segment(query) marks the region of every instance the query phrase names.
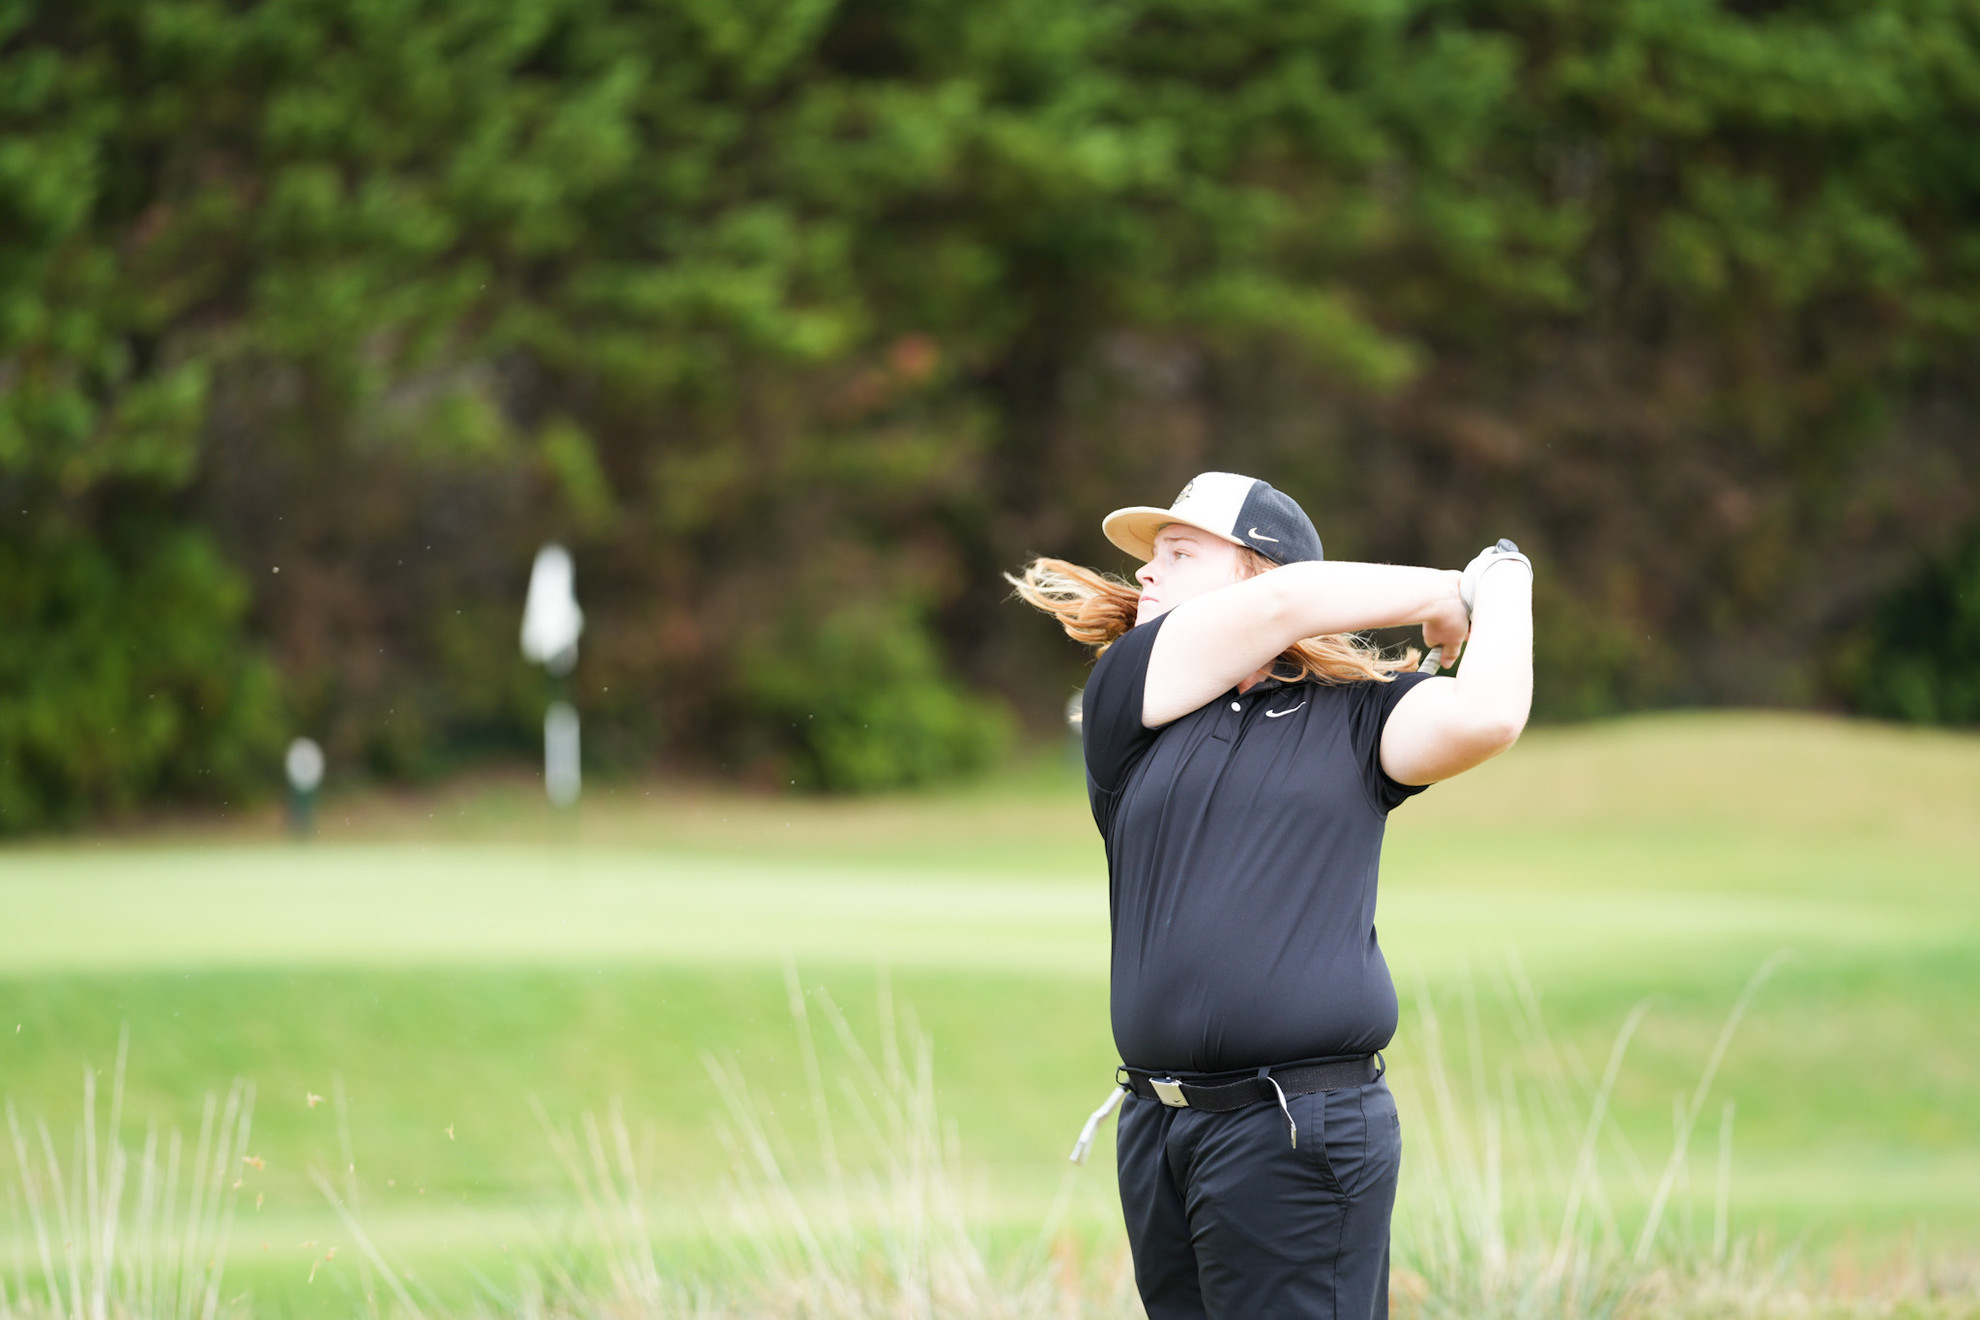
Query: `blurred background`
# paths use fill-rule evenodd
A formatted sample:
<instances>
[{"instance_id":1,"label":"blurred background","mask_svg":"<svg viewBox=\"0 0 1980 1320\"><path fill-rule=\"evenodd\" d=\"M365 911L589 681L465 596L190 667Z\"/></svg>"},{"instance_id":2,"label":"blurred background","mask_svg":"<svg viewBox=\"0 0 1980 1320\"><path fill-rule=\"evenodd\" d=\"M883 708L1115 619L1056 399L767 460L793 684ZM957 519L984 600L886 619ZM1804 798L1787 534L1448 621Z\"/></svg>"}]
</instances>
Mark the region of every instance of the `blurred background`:
<instances>
[{"instance_id":1,"label":"blurred background","mask_svg":"<svg viewBox=\"0 0 1980 1320\"><path fill-rule=\"evenodd\" d=\"M1976 332L1980 330L1980 21L1966 5L1137 4L935 3L90 3L10 9L0 75L0 441L6 714L0 725L0 827L17 833L165 800L229 801L260 786L291 732L312 732L344 773L410 780L535 747L541 703L513 649L519 600L539 542L570 545L591 623L577 684L596 765L862 790L942 777L1053 724L1082 671L1079 654L1011 604L999 574L1034 551L1127 568L1097 534L1097 514L1122 503L1165 503L1197 469L1260 472L1307 504L1333 556L1458 565L1491 535L1509 534L1542 560L1540 716L1556 720L1673 704L1814 706L1941 722L1980 720Z\"/></svg>"},{"instance_id":2,"label":"blurred background","mask_svg":"<svg viewBox=\"0 0 1980 1320\"><path fill-rule=\"evenodd\" d=\"M1106 1079L1104 891L1062 717L1087 661L999 577L1035 552L1130 571L1097 530L1110 507L1167 501L1199 469L1262 475L1306 505L1332 556L1453 566L1507 534L1539 564L1536 728L1495 781L1401 813L1389 876L1425 1004L1526 955L1594 1072L1638 995L1675 997L1666 1073L1694 1079L1744 979L1774 947L1818 948L1773 976L1781 1060L1746 1077L1782 1183L1742 1183L1796 1232L1913 1234L1920 1206L1974 1232L1976 1040L1952 1010L1979 989L1980 381L1980 7L1969 0L1532 2L869 0L76 0L0 5L0 804L11 1093L69 1116L83 1059L106 1068L128 1027L131 1083L167 1118L196 1125L202 1089L260 1076L302 1134L337 1073L374 1081L357 1143L439 1159L470 1090L503 1110L473 1166L421 1166L462 1205L533 1204L555 1172L523 1100L547 1085L569 1112L639 1084L694 1169L713 1101L698 1049L785 1058L795 983L870 1006L880 968L933 963L919 992L946 1065L977 1079L1033 1058L1035 1114L960 1088L964 1135L1016 1168L999 1194L1035 1223L1065 1142ZM574 669L549 676L516 647L532 560L547 541L569 547L586 627ZM1897 1043L1931 1060L1861 1111L1789 1103L1824 1092L1828 1052ZM586 804L554 812L537 780L550 699L582 715ZM307 735L324 753L317 845L279 844L284 749ZM1629 1120L1671 1128L1661 1080ZM1082 1204L1109 1223L1104 1170Z\"/></svg>"}]
</instances>

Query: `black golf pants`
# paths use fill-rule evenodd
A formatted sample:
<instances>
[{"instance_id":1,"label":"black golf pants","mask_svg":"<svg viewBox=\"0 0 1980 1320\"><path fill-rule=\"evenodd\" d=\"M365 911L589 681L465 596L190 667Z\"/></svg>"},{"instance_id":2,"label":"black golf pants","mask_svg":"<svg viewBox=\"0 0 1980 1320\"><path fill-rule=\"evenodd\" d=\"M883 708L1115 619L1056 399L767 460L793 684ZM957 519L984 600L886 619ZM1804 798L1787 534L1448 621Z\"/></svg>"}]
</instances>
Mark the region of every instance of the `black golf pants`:
<instances>
[{"instance_id":1,"label":"black golf pants","mask_svg":"<svg viewBox=\"0 0 1980 1320\"><path fill-rule=\"evenodd\" d=\"M1365 1085L1288 1098L1299 1131L1297 1148L1291 1145L1285 1115L1271 1102L1224 1113L1207 1113L1131 1096L1123 1102L1117 1136L1119 1183L1139 1292L1150 1320L1387 1320L1389 1233L1400 1161L1400 1138L1395 1101L1380 1078Z\"/></svg>"}]
</instances>

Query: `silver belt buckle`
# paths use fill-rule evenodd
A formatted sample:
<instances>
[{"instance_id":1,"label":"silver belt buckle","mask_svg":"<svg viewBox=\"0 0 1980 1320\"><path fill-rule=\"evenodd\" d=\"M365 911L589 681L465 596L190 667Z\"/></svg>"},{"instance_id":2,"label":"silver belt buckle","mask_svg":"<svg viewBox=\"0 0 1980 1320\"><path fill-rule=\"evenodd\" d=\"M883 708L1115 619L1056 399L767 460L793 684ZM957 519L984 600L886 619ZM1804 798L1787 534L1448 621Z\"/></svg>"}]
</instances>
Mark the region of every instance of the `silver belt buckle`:
<instances>
[{"instance_id":1,"label":"silver belt buckle","mask_svg":"<svg viewBox=\"0 0 1980 1320\"><path fill-rule=\"evenodd\" d=\"M1166 1106L1178 1108L1188 1107L1188 1102L1182 1092L1180 1083L1173 1079L1151 1077L1148 1082L1159 1100Z\"/></svg>"}]
</instances>

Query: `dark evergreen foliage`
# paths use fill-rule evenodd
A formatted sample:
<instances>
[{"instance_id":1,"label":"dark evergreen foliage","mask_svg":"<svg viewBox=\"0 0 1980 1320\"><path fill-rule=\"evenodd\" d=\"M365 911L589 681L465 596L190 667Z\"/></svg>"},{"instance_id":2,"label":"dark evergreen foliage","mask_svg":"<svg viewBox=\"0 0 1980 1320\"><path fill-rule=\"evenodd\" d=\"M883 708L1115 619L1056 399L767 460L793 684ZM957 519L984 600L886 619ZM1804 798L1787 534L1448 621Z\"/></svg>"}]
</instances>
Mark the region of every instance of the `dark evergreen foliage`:
<instances>
[{"instance_id":1,"label":"dark evergreen foliage","mask_svg":"<svg viewBox=\"0 0 1980 1320\"><path fill-rule=\"evenodd\" d=\"M272 748L291 730L324 738L335 765L411 775L535 737L542 693L513 646L523 575L541 539L571 543L591 623L577 680L590 751L611 762L711 765L768 782L863 788L938 776L982 759L1011 709L1042 724L1080 680L1079 658L1003 598L998 571L1035 550L1115 563L1093 524L1114 503L1166 500L1198 468L1253 470L1305 500L1334 554L1455 563L1495 535L1514 535L1541 562L1542 713L1561 717L1679 701L1810 702L1849 688L1826 658L1920 554L1940 553L1980 511L1974 388L1980 371L1980 1L1674 3L919 0L75 0L0 0L0 552L5 557L0 826L15 828L187 790L222 796L273 776ZM168 712L121 745L139 687Z\"/></svg>"},{"instance_id":2,"label":"dark evergreen foliage","mask_svg":"<svg viewBox=\"0 0 1980 1320\"><path fill-rule=\"evenodd\" d=\"M1980 726L1980 532L1976 532L1952 553L1930 562L1881 603L1852 658L1852 694L1860 708L1876 715L1922 723Z\"/></svg>"}]
</instances>

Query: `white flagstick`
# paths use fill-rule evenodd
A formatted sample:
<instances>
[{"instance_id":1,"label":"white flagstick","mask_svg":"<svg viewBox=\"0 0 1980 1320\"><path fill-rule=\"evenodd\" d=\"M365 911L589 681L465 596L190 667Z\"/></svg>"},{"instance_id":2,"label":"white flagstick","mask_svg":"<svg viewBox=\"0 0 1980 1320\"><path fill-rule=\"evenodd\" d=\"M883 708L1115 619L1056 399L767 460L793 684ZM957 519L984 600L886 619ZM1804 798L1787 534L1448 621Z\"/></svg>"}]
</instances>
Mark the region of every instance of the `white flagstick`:
<instances>
[{"instance_id":1,"label":"white flagstick","mask_svg":"<svg viewBox=\"0 0 1980 1320\"><path fill-rule=\"evenodd\" d=\"M574 566L569 552L559 544L545 544L534 561L528 587L520 639L523 653L528 660L542 664L553 680L553 691L564 692L564 680L574 668L585 617L574 596ZM546 708L543 777L548 798L558 807L569 807L577 801L581 786L579 715L569 701L559 696Z\"/></svg>"}]
</instances>

